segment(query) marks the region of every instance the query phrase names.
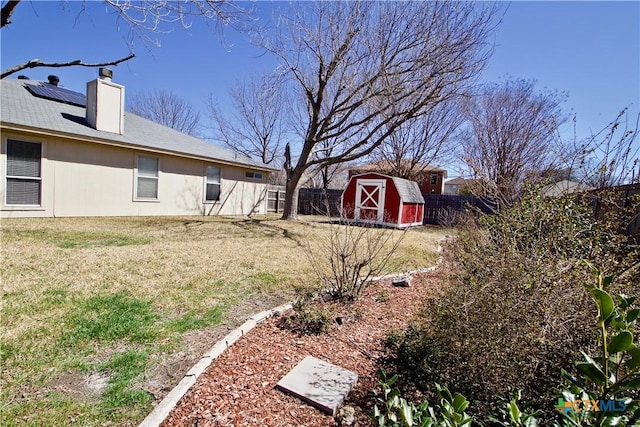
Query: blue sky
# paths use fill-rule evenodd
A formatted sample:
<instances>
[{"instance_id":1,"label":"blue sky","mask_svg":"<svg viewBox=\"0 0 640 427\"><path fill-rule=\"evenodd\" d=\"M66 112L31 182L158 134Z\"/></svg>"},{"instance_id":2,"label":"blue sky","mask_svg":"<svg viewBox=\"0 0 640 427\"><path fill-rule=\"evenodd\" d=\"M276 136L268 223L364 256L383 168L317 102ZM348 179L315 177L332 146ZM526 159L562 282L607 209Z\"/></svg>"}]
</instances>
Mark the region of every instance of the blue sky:
<instances>
[{"instance_id":1,"label":"blue sky","mask_svg":"<svg viewBox=\"0 0 640 427\"><path fill-rule=\"evenodd\" d=\"M599 130L612 120L620 109L629 106L633 118L638 114L640 101L640 2L523 2L501 3L509 7L495 35L496 51L480 80L495 82L506 76L536 80L538 89L546 88L569 93L564 109L577 115L578 139ZM114 68L114 81L126 86L127 94L165 88L174 91L205 113L204 97L210 93L224 103L227 98L227 89L239 79L273 69L275 61L251 46L236 32L225 30L226 47L211 28L196 21L190 30L175 29L172 33L157 35L161 42L161 47L146 46L138 40L133 41L136 58ZM126 42L127 34L123 25L119 28L114 15L108 13L101 2L88 2L86 14L79 14L82 2L38 1L22 0L12 19L13 23L2 29L0 68L4 69L33 58L54 62L81 59L86 62L101 62L126 56L129 52ZM97 69L75 68L37 68L20 72L32 78L45 80L48 74L57 74L63 86L84 93L86 82L97 77ZM257 2L262 17L269 17L273 2ZM571 126L566 125L563 133L568 139L572 134Z\"/></svg>"}]
</instances>

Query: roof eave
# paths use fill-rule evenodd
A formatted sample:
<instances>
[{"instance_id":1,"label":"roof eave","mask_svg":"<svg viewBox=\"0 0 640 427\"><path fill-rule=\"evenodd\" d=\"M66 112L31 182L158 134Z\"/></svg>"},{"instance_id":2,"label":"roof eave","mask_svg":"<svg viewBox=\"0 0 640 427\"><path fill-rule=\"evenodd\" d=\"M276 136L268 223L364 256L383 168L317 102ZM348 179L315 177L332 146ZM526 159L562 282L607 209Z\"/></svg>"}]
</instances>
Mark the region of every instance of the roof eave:
<instances>
[{"instance_id":1,"label":"roof eave","mask_svg":"<svg viewBox=\"0 0 640 427\"><path fill-rule=\"evenodd\" d=\"M219 164L247 168L268 172L276 172L280 169L270 167L266 165L262 166L240 162L236 162L210 157L168 150L152 149L154 148L133 144L120 142L104 138L98 138L83 136L79 136L72 133L56 132L46 129L39 128L3 122L0 122L0 129L16 132L30 133L44 136L70 139L75 141L98 144L131 149L186 158L213 162Z\"/></svg>"}]
</instances>

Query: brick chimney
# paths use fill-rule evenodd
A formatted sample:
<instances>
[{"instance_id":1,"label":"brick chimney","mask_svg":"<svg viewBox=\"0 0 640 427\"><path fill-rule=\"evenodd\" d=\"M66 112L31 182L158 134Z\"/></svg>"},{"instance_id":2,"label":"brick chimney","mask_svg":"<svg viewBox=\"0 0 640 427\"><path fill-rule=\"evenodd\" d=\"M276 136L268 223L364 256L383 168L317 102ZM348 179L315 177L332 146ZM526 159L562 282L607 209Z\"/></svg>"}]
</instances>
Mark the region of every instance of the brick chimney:
<instances>
[{"instance_id":1,"label":"brick chimney","mask_svg":"<svg viewBox=\"0 0 640 427\"><path fill-rule=\"evenodd\" d=\"M97 130L121 134L124 134L124 86L111 82L113 72L106 68L99 68L99 78L87 83L86 100L86 119L89 124Z\"/></svg>"}]
</instances>

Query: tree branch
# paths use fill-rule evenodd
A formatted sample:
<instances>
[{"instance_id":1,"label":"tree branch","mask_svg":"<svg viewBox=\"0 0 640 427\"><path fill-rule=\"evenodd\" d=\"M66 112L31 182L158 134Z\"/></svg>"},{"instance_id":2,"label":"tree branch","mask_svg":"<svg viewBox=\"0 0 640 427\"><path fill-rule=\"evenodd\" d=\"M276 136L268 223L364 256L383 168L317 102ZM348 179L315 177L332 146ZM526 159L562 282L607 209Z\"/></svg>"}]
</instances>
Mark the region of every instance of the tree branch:
<instances>
[{"instance_id":1,"label":"tree branch","mask_svg":"<svg viewBox=\"0 0 640 427\"><path fill-rule=\"evenodd\" d=\"M16 7L20 2L22 0L11 0L6 3L2 8L0 14L1 12L0 23L0 29L7 25L11 23L11 17Z\"/></svg>"},{"instance_id":2,"label":"tree branch","mask_svg":"<svg viewBox=\"0 0 640 427\"><path fill-rule=\"evenodd\" d=\"M53 68L62 67L78 66L89 67L101 67L105 66L116 65L129 60L135 57L135 53L132 53L124 58L109 62L91 64L85 63L80 60L77 60L64 63L52 63L42 62L38 59L34 59L24 63L15 66L6 70L0 75L0 79L2 79L21 70L30 68L43 67L55 67Z\"/></svg>"}]
</instances>

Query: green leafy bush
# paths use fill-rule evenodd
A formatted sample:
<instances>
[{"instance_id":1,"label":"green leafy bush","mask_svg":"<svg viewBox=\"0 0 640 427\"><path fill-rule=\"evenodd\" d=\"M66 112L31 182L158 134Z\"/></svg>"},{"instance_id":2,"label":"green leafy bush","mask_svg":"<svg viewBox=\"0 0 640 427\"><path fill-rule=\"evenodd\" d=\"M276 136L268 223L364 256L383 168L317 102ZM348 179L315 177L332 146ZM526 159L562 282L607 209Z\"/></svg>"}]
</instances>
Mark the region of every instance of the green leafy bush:
<instances>
[{"instance_id":1,"label":"green leafy bush","mask_svg":"<svg viewBox=\"0 0 640 427\"><path fill-rule=\"evenodd\" d=\"M582 351L583 360L575 364L577 378L562 369L564 383L554 413L544 414L542 410L524 411L519 407L521 396L520 390L514 392L514 397L499 412L499 417L488 415L489 425L500 427L536 427L541 424L562 427L591 426L596 427L615 426L640 426L640 346L637 342L637 321L640 315L640 309L634 306L635 298L620 293L615 300L608 291L615 277L604 275L601 270L592 267L595 273L595 284L589 284L586 288L597 309L597 325L598 347L593 357ZM398 374L390 378L380 369L380 386L382 395L374 391L381 406L375 405L371 417L377 426L433 426L483 425L477 419L464 413L470 403L460 393L452 395L446 387L435 384L440 406L432 408L426 400L418 406L402 397L399 388L391 388L398 381ZM397 336L392 336L389 341L397 344Z\"/></svg>"},{"instance_id":2,"label":"green leafy bush","mask_svg":"<svg viewBox=\"0 0 640 427\"><path fill-rule=\"evenodd\" d=\"M291 329L303 334L320 334L325 333L331 330L334 324L333 313L327 308L321 304L321 301L314 301L308 298L303 298L294 302L292 306L294 314L284 319L284 323L287 328Z\"/></svg>"},{"instance_id":3,"label":"green leafy bush","mask_svg":"<svg viewBox=\"0 0 640 427\"><path fill-rule=\"evenodd\" d=\"M583 352L583 360L575 364L580 381L565 372L565 378L571 379L569 386L562 391L563 399L573 407L578 399L583 406L585 402L599 402L599 406L607 405L609 409L619 408L621 411L607 411L600 407L598 411L581 411L569 410L563 411L560 422L562 426L582 425L587 426L640 425L640 348L637 342L637 320L640 313L640 309L634 306L635 298L620 293L615 300L608 291L615 277L604 275L601 270L595 268L595 284L588 286L588 290L597 307L598 349L594 358Z\"/></svg>"},{"instance_id":4,"label":"green leafy bush","mask_svg":"<svg viewBox=\"0 0 640 427\"><path fill-rule=\"evenodd\" d=\"M413 426L428 427L434 426L449 427L471 427L473 420L465 411L469 404L465 397L458 393L452 394L447 388L436 384L438 400L438 405L432 408L426 400L417 406L412 402L402 397L399 389L392 387L398 379L397 374L389 378L382 369L378 373L380 378L379 385L381 393L374 389L377 402L374 406L371 419L377 427L409 427Z\"/></svg>"},{"instance_id":5,"label":"green leafy bush","mask_svg":"<svg viewBox=\"0 0 640 427\"><path fill-rule=\"evenodd\" d=\"M553 391L563 383L559 369L580 357L579 348L590 354L597 346L596 336L585 326L596 314L583 287L591 278L591 269L580 260L594 260L619 277L618 290L635 288L628 293L638 293L638 259L637 245L617 233L614 217L596 220L589 202L573 197L545 198L531 191L510 207L493 216L484 216L477 221L471 218L460 228L457 241L444 252L448 265L452 265L452 281L442 297L427 302L423 315L395 343L397 370L410 378L432 398L437 392L424 384L440 383L459 391L472 401L469 411L484 420L494 408L503 407L514 392L521 390L523 405L544 411L546 419L552 418L557 394Z\"/></svg>"}]
</instances>

